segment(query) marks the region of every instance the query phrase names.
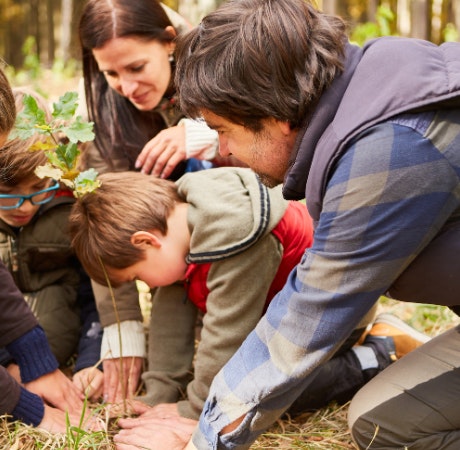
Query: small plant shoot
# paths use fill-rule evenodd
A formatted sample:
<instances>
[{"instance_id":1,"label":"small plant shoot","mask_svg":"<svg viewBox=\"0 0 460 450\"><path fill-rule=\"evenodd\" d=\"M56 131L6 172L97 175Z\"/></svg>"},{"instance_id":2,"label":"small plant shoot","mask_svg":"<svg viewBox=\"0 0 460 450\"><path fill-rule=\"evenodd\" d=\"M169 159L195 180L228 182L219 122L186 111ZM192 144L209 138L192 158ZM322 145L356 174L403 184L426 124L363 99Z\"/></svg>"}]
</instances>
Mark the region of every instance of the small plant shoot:
<instances>
[{"instance_id":1,"label":"small plant shoot","mask_svg":"<svg viewBox=\"0 0 460 450\"><path fill-rule=\"evenodd\" d=\"M51 120L47 120L46 114L38 105L34 97L30 95L25 95L23 100L24 108L17 116L14 130L10 133L10 138L28 139L37 133L45 135L45 140L36 142L29 151L44 151L48 159L48 163L43 166L38 166L34 173L40 178L48 177L60 181L72 190L75 197L79 197L100 187L100 182L97 178L97 173L93 168L81 172L78 168L80 153L78 144L94 140L93 123L83 120L81 116L75 116L78 103L78 94L74 92L66 92L53 106Z\"/></svg>"}]
</instances>

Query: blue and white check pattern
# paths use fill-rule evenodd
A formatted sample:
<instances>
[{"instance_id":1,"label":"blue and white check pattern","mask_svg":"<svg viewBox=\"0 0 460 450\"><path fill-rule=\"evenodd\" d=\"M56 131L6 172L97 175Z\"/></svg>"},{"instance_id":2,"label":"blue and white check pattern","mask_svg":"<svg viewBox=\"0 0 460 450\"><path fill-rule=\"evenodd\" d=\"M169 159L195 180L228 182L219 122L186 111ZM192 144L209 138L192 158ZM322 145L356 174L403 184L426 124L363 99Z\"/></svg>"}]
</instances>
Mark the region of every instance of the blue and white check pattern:
<instances>
[{"instance_id":1,"label":"blue and white check pattern","mask_svg":"<svg viewBox=\"0 0 460 450\"><path fill-rule=\"evenodd\" d=\"M268 311L234 356L216 376L193 440L197 449L247 449L258 435L274 422L302 390L306 377L316 366L329 357L354 328L362 317L436 234L448 220L460 221L460 110L402 116L369 129L356 138L341 157L329 182L313 243L283 289L272 302ZM232 433L219 437L219 430L244 414L244 422Z\"/></svg>"}]
</instances>

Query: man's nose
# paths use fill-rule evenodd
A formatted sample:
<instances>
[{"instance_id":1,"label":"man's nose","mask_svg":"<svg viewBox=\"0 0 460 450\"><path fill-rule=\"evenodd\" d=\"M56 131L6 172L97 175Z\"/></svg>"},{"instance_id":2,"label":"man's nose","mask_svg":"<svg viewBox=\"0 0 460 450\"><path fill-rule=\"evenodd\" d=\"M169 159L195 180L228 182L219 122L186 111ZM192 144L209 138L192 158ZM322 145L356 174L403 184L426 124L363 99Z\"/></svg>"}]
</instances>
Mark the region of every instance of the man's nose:
<instances>
[{"instance_id":1,"label":"man's nose","mask_svg":"<svg viewBox=\"0 0 460 450\"><path fill-rule=\"evenodd\" d=\"M225 157L230 156L231 152L230 154L227 143L227 139L225 137L219 136L219 150L218 148L219 154L223 157Z\"/></svg>"}]
</instances>

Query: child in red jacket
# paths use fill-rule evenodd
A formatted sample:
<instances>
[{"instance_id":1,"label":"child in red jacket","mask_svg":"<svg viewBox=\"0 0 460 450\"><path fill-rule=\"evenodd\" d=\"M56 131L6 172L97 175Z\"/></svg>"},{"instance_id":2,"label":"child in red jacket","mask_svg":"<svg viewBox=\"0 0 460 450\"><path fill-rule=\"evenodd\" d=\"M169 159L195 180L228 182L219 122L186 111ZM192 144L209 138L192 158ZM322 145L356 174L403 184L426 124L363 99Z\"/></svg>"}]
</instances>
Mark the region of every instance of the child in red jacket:
<instances>
[{"instance_id":1,"label":"child in red jacket","mask_svg":"<svg viewBox=\"0 0 460 450\"><path fill-rule=\"evenodd\" d=\"M303 203L285 201L279 188L267 189L250 169L236 168L218 168L184 175L176 183L137 173L102 174L99 178L102 184L97 190L77 200L70 217L72 244L87 273L98 283L107 284L104 269L113 287L138 279L155 288L150 322L148 352L148 369L143 375L147 393L141 400L149 404L172 403L182 417L199 418L212 379L256 325L274 296L286 282L312 241L313 231L312 222ZM118 301L118 315L123 331L125 322L133 322L131 312L137 306ZM108 325L108 316L113 317L113 305L109 302L98 305L101 323ZM198 314L204 314L199 344L195 349L195 327ZM121 367L116 357L104 360L104 375L110 373L108 366ZM133 332L122 333L123 341L133 339ZM125 354L127 368L132 363Z\"/></svg>"}]
</instances>

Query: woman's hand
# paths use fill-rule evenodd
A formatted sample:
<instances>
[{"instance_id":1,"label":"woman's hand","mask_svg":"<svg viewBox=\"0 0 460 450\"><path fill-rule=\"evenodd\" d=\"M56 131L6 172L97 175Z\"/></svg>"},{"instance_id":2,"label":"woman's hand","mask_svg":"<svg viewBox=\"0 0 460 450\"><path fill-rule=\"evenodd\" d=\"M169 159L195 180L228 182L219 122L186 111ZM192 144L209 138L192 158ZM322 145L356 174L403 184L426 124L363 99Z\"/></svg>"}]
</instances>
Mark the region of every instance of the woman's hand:
<instances>
[{"instance_id":1,"label":"woman's hand","mask_svg":"<svg viewBox=\"0 0 460 450\"><path fill-rule=\"evenodd\" d=\"M137 159L135 167L141 170L142 173L151 174L158 177L167 178L173 171L177 164L186 159L185 127L180 125L164 129L146 144Z\"/></svg>"},{"instance_id":2,"label":"woman's hand","mask_svg":"<svg viewBox=\"0 0 460 450\"><path fill-rule=\"evenodd\" d=\"M45 404L45 410L43 418L38 427L53 433L66 433L68 430L68 422L70 422L70 426L87 429L89 431L101 431L103 428L102 421L94 417L91 417L89 413L87 413L83 421L81 415L74 413L68 413Z\"/></svg>"}]
</instances>

